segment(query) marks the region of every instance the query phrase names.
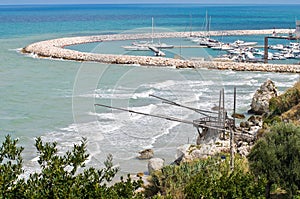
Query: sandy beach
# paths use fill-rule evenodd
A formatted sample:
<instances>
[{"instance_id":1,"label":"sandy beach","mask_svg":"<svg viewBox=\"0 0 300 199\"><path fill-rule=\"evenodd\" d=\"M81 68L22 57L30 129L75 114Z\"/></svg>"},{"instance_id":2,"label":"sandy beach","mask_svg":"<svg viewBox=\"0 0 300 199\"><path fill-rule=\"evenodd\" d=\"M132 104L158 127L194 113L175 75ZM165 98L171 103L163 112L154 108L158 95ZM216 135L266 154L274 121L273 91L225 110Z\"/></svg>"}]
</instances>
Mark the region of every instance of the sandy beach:
<instances>
[{"instance_id":1,"label":"sandy beach","mask_svg":"<svg viewBox=\"0 0 300 199\"><path fill-rule=\"evenodd\" d=\"M41 57L54 58L67 60L84 61L114 64L134 64L144 66L169 66L179 68L203 68L223 70L248 71L282 72L293 73L300 73L300 65L284 64L274 64L252 63L222 62L224 61L207 61L181 60L177 59L160 57L140 56L109 54L99 54L75 51L75 50L66 49L63 47L74 45L97 42L128 40L145 39L153 37L154 38L180 38L189 37L191 33L183 32L167 32L165 33L156 33L152 36L151 34L125 34L103 35L91 36L73 37L61 38L43 41L31 44L22 49L22 52L32 54ZM271 28L266 30L241 30L219 31L211 31L209 35L213 36L245 35L270 35L273 31ZM292 30L289 29L276 30L277 33L282 34L286 34ZM193 32L193 36L204 36L207 32L200 31L198 32Z\"/></svg>"}]
</instances>

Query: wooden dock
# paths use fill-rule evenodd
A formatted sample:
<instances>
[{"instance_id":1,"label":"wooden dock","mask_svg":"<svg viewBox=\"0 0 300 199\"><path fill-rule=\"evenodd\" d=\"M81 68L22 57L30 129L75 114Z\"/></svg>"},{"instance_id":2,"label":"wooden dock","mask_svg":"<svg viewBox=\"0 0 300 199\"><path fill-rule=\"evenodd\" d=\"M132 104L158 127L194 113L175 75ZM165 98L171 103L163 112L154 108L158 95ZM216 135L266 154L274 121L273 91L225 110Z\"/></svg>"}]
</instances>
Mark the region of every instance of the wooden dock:
<instances>
[{"instance_id":1,"label":"wooden dock","mask_svg":"<svg viewBox=\"0 0 300 199\"><path fill-rule=\"evenodd\" d=\"M174 48L209 48L207 46L195 45L186 45L182 46L174 46ZM262 48L265 46L261 45L255 45L257 46L252 46L250 47L258 48Z\"/></svg>"},{"instance_id":2,"label":"wooden dock","mask_svg":"<svg viewBox=\"0 0 300 199\"><path fill-rule=\"evenodd\" d=\"M191 46L174 46L174 48L207 48L207 46L193 45L189 45Z\"/></svg>"}]
</instances>

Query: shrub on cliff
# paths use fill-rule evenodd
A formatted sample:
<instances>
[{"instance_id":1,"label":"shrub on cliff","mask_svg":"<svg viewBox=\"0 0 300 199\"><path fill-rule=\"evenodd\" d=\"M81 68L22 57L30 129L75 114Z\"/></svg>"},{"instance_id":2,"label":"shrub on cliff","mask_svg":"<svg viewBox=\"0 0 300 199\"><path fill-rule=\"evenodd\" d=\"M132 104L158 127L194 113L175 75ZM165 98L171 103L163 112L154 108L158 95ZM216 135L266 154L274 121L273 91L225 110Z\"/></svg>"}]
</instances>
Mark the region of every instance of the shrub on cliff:
<instances>
[{"instance_id":1,"label":"shrub on cliff","mask_svg":"<svg viewBox=\"0 0 300 199\"><path fill-rule=\"evenodd\" d=\"M280 116L284 113L292 109L297 106L300 102L300 82L297 82L293 87L288 89L285 93L277 97L272 98L269 103L270 116L268 117L266 121L267 123L271 123L275 117ZM289 117L291 118L284 118L287 119L291 119L293 120L297 115L297 112L295 111L292 112L294 113L296 112L296 114L294 115L289 114Z\"/></svg>"},{"instance_id":2,"label":"shrub on cliff","mask_svg":"<svg viewBox=\"0 0 300 199\"><path fill-rule=\"evenodd\" d=\"M272 185L276 184L285 190L288 194L289 198L295 197L300 189L300 128L292 124L279 123L272 127L269 133L266 133L264 137L259 140L252 149L248 157L250 164L250 168L256 175L265 176L267 180L266 193L266 198L270 198L270 194Z\"/></svg>"},{"instance_id":3,"label":"shrub on cliff","mask_svg":"<svg viewBox=\"0 0 300 199\"><path fill-rule=\"evenodd\" d=\"M164 167L163 169L152 174L150 179L151 185L146 188L146 197L154 196L154 198L160 195L160 198L234 198L260 198L264 196L265 180L266 179L257 177L248 171L247 160L237 157L235 161L235 170L232 172L229 166L229 160L222 161L221 158L216 156L203 160L197 160L193 162L182 163L178 166L173 165Z\"/></svg>"},{"instance_id":4,"label":"shrub on cliff","mask_svg":"<svg viewBox=\"0 0 300 199\"><path fill-rule=\"evenodd\" d=\"M182 162L179 166L175 165L164 166L161 170L152 173L150 180L149 178L150 184L146 189L145 194L148 198L158 194L164 197L168 198L184 198L184 189L185 185L189 183L192 177L208 165L214 164L216 162L215 158L209 158L206 160L196 160L192 162Z\"/></svg>"},{"instance_id":5,"label":"shrub on cliff","mask_svg":"<svg viewBox=\"0 0 300 199\"><path fill-rule=\"evenodd\" d=\"M222 198L264 198L264 194L266 179L258 176L253 175L247 168L247 163L245 159L241 159L237 158L235 161L235 166L232 172L229 165L229 161L220 162L213 165L209 165L204 168L195 175L187 185L184 191L186 195L186 198L205 198L209 199Z\"/></svg>"},{"instance_id":6,"label":"shrub on cliff","mask_svg":"<svg viewBox=\"0 0 300 199\"><path fill-rule=\"evenodd\" d=\"M82 171L84 172L78 172L78 168L83 168L88 157L86 153L86 139L83 138L80 145L74 145L73 150L67 152L63 155L57 155L56 143L43 143L40 138L36 138L36 146L39 156L38 162L42 171L30 175L26 181L19 176L23 173L22 166L22 160L21 153L23 148L17 146L17 140L12 140L10 136L7 136L5 141L0 149L0 198L137 198L142 196L134 192L142 185L142 181L132 181L129 177L125 182L122 177L121 181L111 186L106 185L111 181L118 171L118 168L113 167L112 160L112 155L108 156L105 162L105 168L101 169L89 168Z\"/></svg>"}]
</instances>

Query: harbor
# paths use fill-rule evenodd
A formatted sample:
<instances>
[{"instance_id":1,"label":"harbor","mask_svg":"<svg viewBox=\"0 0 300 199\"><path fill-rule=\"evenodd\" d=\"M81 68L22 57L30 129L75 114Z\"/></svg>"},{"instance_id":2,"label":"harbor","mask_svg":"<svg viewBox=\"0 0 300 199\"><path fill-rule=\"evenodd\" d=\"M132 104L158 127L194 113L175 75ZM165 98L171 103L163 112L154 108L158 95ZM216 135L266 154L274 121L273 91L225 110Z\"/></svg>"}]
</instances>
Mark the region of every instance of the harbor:
<instances>
[{"instance_id":1,"label":"harbor","mask_svg":"<svg viewBox=\"0 0 300 199\"><path fill-rule=\"evenodd\" d=\"M199 60L189 59L180 59L157 56L146 56L128 55L96 53L84 52L68 49L67 46L90 43L133 40L137 40L153 38L159 39L166 38L190 38L190 33L184 32L165 32L167 33L141 34L125 34L103 35L94 36L72 37L49 40L39 42L31 44L22 49L23 53L34 55L41 58L45 57L50 58L69 60L95 62L111 64L125 64L147 66L167 67L184 68L203 68L223 70L248 71L282 72L295 73L300 73L300 66L296 64L266 64L256 60L249 52L248 57L253 58L250 63L242 59L238 62L223 57L211 60L197 59ZM247 30L213 31L209 32L211 36L215 36L250 35L272 35L274 32L273 28L268 30ZM206 32L201 31L197 32L193 32L193 37L200 38L205 37ZM279 30L276 30L277 34L287 34L292 30L288 29L283 29ZM250 47L243 45L243 47L247 47L242 49L247 49ZM243 50L240 54L247 54ZM152 49L160 51L160 48ZM204 45L194 45L199 46L205 47ZM256 45L256 43L251 43L251 45Z\"/></svg>"}]
</instances>

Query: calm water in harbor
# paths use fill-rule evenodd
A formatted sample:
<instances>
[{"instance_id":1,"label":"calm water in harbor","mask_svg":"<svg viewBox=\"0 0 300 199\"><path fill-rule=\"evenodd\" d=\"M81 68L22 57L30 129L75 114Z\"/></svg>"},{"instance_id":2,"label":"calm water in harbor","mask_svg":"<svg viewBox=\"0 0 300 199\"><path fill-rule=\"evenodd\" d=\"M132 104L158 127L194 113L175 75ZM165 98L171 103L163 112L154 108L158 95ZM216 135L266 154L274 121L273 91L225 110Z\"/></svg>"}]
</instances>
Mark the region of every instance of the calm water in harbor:
<instances>
[{"instance_id":1,"label":"calm water in harbor","mask_svg":"<svg viewBox=\"0 0 300 199\"><path fill-rule=\"evenodd\" d=\"M168 163L175 159L177 145L195 142L196 130L191 126L168 121L94 107L94 103L104 103L154 114L162 114L190 120L197 119L198 115L190 111L169 106L156 99L150 98L149 94L157 95L190 106L202 108L212 107L218 103L218 91L225 86L228 111L232 109L233 87L236 86L238 91L238 109L242 114L247 112L254 91L268 78L274 80L280 91L283 91L299 79L299 75L255 72L241 72L194 69L177 70L173 68L127 66L72 62L59 60L37 59L20 54L16 50L36 41L69 36L120 33L129 30L136 33L137 29L150 30L151 17L155 17L155 26L172 31L202 30L206 10L212 17L211 30L234 29L252 29L295 28L295 17L300 17L300 6L217 6L195 5L84 5L74 6L0 6L0 94L0 142L9 133L15 138L19 138L21 144L26 148L24 154L26 174L36 169L34 142L34 138L40 136L46 141L57 141L61 150L66 150L83 137L88 137L88 151L91 155L88 165L101 166L108 153L112 153L115 159L115 163L120 165L123 172L137 172L146 170L146 162L135 159L138 151L150 147L154 149L156 157L164 158ZM97 52L126 53L120 48L121 42L108 42L110 43L90 44L81 50ZM174 49L169 52L172 56L179 55L186 57L209 56L209 51L198 49ZM165 41L179 45L187 41L179 39L171 39Z\"/></svg>"}]
</instances>

